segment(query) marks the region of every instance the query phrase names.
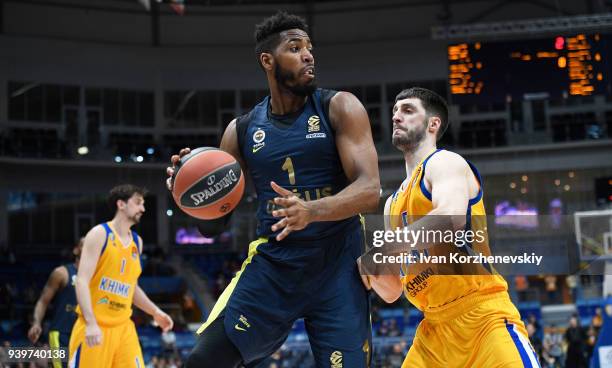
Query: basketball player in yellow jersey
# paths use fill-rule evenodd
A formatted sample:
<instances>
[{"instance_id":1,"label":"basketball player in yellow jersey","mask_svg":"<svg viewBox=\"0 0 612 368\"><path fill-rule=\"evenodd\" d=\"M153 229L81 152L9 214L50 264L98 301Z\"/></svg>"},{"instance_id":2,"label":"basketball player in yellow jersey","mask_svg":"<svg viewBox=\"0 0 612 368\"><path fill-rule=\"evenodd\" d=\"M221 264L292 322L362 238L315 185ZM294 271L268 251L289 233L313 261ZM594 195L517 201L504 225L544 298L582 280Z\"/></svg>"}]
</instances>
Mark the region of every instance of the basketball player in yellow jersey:
<instances>
[{"instance_id":1,"label":"basketball player in yellow jersey","mask_svg":"<svg viewBox=\"0 0 612 368\"><path fill-rule=\"evenodd\" d=\"M421 264L410 264L405 275L371 275L364 279L386 302L393 302L404 293L411 303L424 312L424 318L418 327L413 343L402 366L403 368L470 367L484 368L497 367L539 367L536 356L528 340L527 333L519 314L508 296L506 281L488 265L476 267L488 268L487 272L446 275L436 274L436 268ZM476 168L459 155L449 151L436 149L436 143L448 126L448 115L446 102L434 92L421 88L411 88L398 93L393 110L393 145L403 152L407 171L407 178L396 192L385 203L385 224L387 229L435 229L441 218L452 219L452 230L486 230L482 183ZM463 251L491 254L487 242L474 244ZM415 250L408 245L404 251ZM437 251L434 245L428 252Z\"/></svg>"},{"instance_id":2,"label":"basketball player in yellow jersey","mask_svg":"<svg viewBox=\"0 0 612 368\"><path fill-rule=\"evenodd\" d=\"M76 289L78 304L77 310L78 317L71 334L69 348L69 367L99 368L144 368L145 366L134 324L130 318L132 313L132 303L142 310L151 315L160 327L165 331L172 329L173 323L172 319L151 301L137 283L141 270L142 239L129 228L137 224L145 211L144 202L144 189L128 184L115 187L110 191L109 205L117 211L111 221L96 226L89 231L85 239L77 276Z\"/></svg>"}]
</instances>

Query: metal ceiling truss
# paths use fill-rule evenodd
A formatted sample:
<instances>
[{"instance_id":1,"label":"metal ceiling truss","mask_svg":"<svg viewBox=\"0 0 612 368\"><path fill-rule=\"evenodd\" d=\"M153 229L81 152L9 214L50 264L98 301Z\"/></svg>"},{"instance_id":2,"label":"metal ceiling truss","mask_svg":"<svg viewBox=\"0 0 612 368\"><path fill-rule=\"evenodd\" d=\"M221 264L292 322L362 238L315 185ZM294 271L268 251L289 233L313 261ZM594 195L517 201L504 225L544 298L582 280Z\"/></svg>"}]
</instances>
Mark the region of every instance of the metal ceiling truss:
<instances>
[{"instance_id":1,"label":"metal ceiling truss","mask_svg":"<svg viewBox=\"0 0 612 368\"><path fill-rule=\"evenodd\" d=\"M585 15L535 19L516 21L512 21L481 23L460 25L436 26L431 28L431 39L438 40L469 39L474 38L482 39L521 35L534 35L556 33L600 31L612 29L612 13L605 13L603 14Z\"/></svg>"}]
</instances>

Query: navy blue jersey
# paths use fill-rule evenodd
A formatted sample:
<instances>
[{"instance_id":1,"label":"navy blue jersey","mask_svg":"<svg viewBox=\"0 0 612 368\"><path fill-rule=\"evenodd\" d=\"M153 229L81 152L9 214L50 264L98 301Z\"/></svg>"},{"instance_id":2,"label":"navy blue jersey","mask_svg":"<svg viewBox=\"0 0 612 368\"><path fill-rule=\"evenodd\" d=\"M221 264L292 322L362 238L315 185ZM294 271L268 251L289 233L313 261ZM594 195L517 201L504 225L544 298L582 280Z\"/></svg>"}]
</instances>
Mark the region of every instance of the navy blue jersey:
<instances>
[{"instance_id":1,"label":"navy blue jersey","mask_svg":"<svg viewBox=\"0 0 612 368\"><path fill-rule=\"evenodd\" d=\"M50 330L56 331L70 335L73 326L77 316L75 310L77 303L75 287L76 275L77 271L74 264L67 264L63 266L68 270L68 281L65 287L58 291L54 299L54 315L50 326Z\"/></svg>"},{"instance_id":2,"label":"navy blue jersey","mask_svg":"<svg viewBox=\"0 0 612 368\"><path fill-rule=\"evenodd\" d=\"M270 214L276 208L272 199L278 196L270 186L271 180L291 191L304 200L314 200L333 195L345 188L348 184L337 150L333 131L327 117L327 112L323 104L323 95L330 96L330 91L317 89L308 99L302 110L287 116L274 116L270 110L270 96L266 97L247 114L238 119L237 124L241 153L254 184L258 201L257 217L258 221L257 235L261 237L275 236L279 231L272 233L271 226L279 220ZM301 231L292 232L286 240L313 240L329 236L350 226L359 227L357 215L344 220L337 221L313 222Z\"/></svg>"}]
</instances>

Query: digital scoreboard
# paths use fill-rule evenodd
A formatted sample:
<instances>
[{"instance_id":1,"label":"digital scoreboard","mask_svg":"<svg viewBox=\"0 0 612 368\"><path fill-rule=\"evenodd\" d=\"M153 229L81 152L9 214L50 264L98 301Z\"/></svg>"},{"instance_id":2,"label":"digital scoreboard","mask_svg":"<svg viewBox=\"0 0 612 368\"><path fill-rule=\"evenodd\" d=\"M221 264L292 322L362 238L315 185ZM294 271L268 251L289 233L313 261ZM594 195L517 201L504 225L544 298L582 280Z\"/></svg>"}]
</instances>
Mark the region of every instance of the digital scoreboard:
<instances>
[{"instance_id":1,"label":"digital scoreboard","mask_svg":"<svg viewBox=\"0 0 612 368\"><path fill-rule=\"evenodd\" d=\"M477 103L482 101L499 102L528 98L534 96L556 98L609 93L610 70L607 60L611 37L603 34L577 34L569 36L559 36L542 39L532 39L517 41L496 41L453 44L448 46L448 79L451 96L454 103Z\"/></svg>"}]
</instances>

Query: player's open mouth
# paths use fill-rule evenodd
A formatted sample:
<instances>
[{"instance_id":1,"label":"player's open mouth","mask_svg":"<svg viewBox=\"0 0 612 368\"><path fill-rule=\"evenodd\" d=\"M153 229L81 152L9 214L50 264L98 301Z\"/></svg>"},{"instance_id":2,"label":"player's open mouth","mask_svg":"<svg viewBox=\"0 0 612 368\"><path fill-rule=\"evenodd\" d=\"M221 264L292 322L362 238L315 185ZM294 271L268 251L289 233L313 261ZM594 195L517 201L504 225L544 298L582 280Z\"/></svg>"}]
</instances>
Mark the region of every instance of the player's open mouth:
<instances>
[{"instance_id":1,"label":"player's open mouth","mask_svg":"<svg viewBox=\"0 0 612 368\"><path fill-rule=\"evenodd\" d=\"M312 66L304 69L303 74L306 74L304 75L309 76L314 78L315 74L315 70L313 66Z\"/></svg>"}]
</instances>

